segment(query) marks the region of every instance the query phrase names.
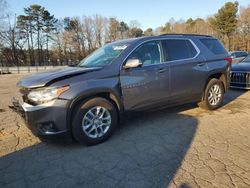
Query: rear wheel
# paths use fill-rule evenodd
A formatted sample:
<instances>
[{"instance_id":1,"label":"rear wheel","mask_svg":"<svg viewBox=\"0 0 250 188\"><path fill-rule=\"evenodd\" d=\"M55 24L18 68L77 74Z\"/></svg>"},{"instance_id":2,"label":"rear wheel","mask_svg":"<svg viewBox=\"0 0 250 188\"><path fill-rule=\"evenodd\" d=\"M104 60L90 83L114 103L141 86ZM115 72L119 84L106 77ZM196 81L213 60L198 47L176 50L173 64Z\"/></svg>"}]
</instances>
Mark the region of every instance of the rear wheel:
<instances>
[{"instance_id":1,"label":"rear wheel","mask_svg":"<svg viewBox=\"0 0 250 188\"><path fill-rule=\"evenodd\" d=\"M224 88L223 83L219 80L214 78L210 80L209 81L205 89L204 94L202 100L199 104L200 107L210 110L214 110L222 106L224 98Z\"/></svg>"},{"instance_id":2,"label":"rear wheel","mask_svg":"<svg viewBox=\"0 0 250 188\"><path fill-rule=\"evenodd\" d=\"M116 109L112 103L106 99L97 97L99 98L94 98L87 101L83 102L77 106L73 120L72 126L72 130L74 138L79 142L88 145L94 145L105 141L111 136L115 129L117 125L117 113Z\"/></svg>"}]
</instances>

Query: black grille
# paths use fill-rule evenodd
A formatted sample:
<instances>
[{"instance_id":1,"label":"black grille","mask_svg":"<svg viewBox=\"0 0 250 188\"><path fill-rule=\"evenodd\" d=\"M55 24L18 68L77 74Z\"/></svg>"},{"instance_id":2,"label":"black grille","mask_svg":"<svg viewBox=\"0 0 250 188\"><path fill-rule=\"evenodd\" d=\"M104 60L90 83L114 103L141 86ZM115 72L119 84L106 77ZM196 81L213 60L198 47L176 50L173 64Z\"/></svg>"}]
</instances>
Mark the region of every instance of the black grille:
<instances>
[{"instance_id":1,"label":"black grille","mask_svg":"<svg viewBox=\"0 0 250 188\"><path fill-rule=\"evenodd\" d=\"M232 72L231 75L231 86L235 87L239 87L246 88L250 87L250 73L244 72Z\"/></svg>"}]
</instances>

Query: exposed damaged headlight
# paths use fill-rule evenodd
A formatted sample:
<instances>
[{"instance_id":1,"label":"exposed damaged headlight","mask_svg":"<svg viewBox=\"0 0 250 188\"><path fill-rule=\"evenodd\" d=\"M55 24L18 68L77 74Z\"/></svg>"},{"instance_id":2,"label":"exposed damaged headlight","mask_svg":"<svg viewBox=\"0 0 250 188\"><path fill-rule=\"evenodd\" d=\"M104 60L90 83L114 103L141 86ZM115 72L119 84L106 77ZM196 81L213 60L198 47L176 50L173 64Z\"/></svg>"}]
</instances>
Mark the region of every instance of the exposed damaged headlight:
<instances>
[{"instance_id":1,"label":"exposed damaged headlight","mask_svg":"<svg viewBox=\"0 0 250 188\"><path fill-rule=\"evenodd\" d=\"M62 86L64 87L60 87L56 88L57 87L49 88L44 88L32 90L29 92L28 96L27 96L29 100L37 104L45 103L57 98L63 93L69 89L71 87L67 86Z\"/></svg>"}]
</instances>

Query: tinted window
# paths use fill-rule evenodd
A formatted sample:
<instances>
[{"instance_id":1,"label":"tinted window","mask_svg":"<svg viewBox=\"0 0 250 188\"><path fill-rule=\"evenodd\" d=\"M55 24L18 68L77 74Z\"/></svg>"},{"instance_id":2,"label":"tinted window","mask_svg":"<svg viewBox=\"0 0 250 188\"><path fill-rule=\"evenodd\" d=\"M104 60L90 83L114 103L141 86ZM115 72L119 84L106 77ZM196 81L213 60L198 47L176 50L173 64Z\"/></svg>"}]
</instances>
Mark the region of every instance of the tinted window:
<instances>
[{"instance_id":1,"label":"tinted window","mask_svg":"<svg viewBox=\"0 0 250 188\"><path fill-rule=\"evenodd\" d=\"M247 52L237 52L236 55L236 57L243 57L247 56Z\"/></svg>"},{"instance_id":2,"label":"tinted window","mask_svg":"<svg viewBox=\"0 0 250 188\"><path fill-rule=\"evenodd\" d=\"M235 57L242 57L244 55L240 52L236 52L235 55Z\"/></svg>"},{"instance_id":3,"label":"tinted window","mask_svg":"<svg viewBox=\"0 0 250 188\"><path fill-rule=\"evenodd\" d=\"M242 55L242 53L240 52L236 52L235 55L235 57L241 57Z\"/></svg>"},{"instance_id":4,"label":"tinted window","mask_svg":"<svg viewBox=\"0 0 250 188\"><path fill-rule=\"evenodd\" d=\"M144 44L139 47L130 55L128 59L139 59L142 63L143 65L147 65L156 64L161 62L161 51L160 42L156 41L152 41L154 42L148 42Z\"/></svg>"},{"instance_id":5,"label":"tinted window","mask_svg":"<svg viewBox=\"0 0 250 188\"><path fill-rule=\"evenodd\" d=\"M191 43L190 41L186 41L186 43L188 47L190 55L190 57L194 57L197 53L196 49L195 48Z\"/></svg>"},{"instance_id":6,"label":"tinted window","mask_svg":"<svg viewBox=\"0 0 250 188\"><path fill-rule=\"evenodd\" d=\"M243 56L246 56L244 57L248 56L248 52L243 52Z\"/></svg>"},{"instance_id":7,"label":"tinted window","mask_svg":"<svg viewBox=\"0 0 250 188\"><path fill-rule=\"evenodd\" d=\"M164 60L169 61L178 60L192 58L198 53L192 44L189 40L171 39L168 40L164 40L163 42L165 58L167 58Z\"/></svg>"},{"instance_id":8,"label":"tinted window","mask_svg":"<svg viewBox=\"0 0 250 188\"><path fill-rule=\"evenodd\" d=\"M250 63L250 55L248 55L245 59L244 58L242 62L249 63Z\"/></svg>"},{"instance_id":9,"label":"tinted window","mask_svg":"<svg viewBox=\"0 0 250 188\"><path fill-rule=\"evenodd\" d=\"M200 39L201 42L213 53L217 55L222 54L227 54L226 50L224 48L220 42L218 40L214 39Z\"/></svg>"}]
</instances>

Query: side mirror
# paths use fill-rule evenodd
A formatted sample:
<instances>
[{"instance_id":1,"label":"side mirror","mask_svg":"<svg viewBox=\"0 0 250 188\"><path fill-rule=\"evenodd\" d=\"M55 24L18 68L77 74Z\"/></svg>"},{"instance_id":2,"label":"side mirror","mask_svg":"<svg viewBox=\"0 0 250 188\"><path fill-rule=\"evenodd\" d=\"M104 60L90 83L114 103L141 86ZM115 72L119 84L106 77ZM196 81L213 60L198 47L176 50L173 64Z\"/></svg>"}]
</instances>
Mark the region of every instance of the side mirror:
<instances>
[{"instance_id":1,"label":"side mirror","mask_svg":"<svg viewBox=\"0 0 250 188\"><path fill-rule=\"evenodd\" d=\"M122 67L126 69L132 68L135 68L141 66L142 64L140 60L138 59L128 59L124 66Z\"/></svg>"}]
</instances>

